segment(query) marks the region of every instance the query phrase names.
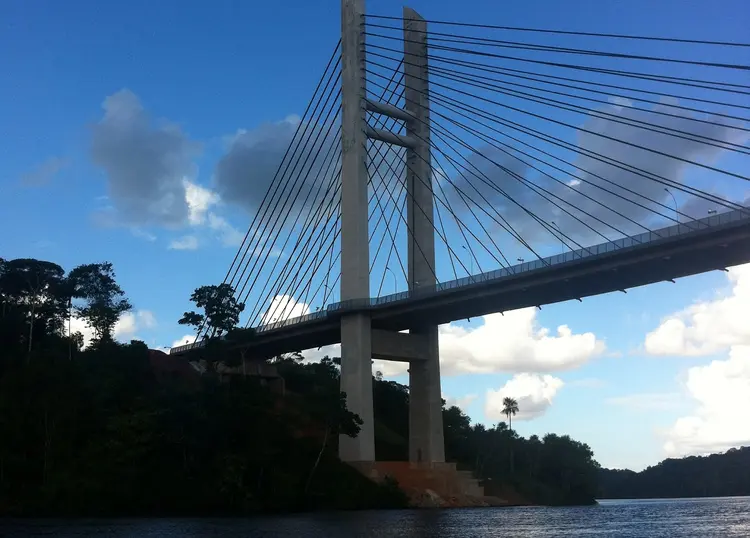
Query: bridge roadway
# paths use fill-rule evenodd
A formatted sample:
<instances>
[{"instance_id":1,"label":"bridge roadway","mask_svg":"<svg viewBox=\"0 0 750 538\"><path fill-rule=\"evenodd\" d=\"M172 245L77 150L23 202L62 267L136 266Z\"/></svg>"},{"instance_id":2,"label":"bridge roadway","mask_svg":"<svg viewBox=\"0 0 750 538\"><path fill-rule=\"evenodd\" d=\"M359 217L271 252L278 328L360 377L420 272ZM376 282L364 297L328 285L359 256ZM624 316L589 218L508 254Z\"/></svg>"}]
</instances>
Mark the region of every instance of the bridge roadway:
<instances>
[{"instance_id":1,"label":"bridge roadway","mask_svg":"<svg viewBox=\"0 0 750 538\"><path fill-rule=\"evenodd\" d=\"M252 356L261 357L319 347L340 342L340 319L342 312L369 311L374 329L397 331L408 329L412 320L437 324L532 306L538 306L618 291L750 262L750 210L733 210L606 243L455 280L377 298L356 300L332 304L319 312L257 327L256 334L240 345ZM172 348L169 354L178 355L205 344L200 342Z\"/></svg>"}]
</instances>

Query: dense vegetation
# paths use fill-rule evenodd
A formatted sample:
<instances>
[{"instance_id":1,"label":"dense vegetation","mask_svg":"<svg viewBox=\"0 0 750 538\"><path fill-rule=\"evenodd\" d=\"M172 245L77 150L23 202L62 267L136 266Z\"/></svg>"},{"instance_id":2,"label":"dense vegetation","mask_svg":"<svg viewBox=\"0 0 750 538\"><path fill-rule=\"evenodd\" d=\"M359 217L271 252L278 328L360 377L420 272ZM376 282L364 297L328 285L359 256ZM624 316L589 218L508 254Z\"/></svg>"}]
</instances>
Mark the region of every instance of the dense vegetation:
<instances>
[{"instance_id":1,"label":"dense vegetation","mask_svg":"<svg viewBox=\"0 0 750 538\"><path fill-rule=\"evenodd\" d=\"M586 504L594 502L597 485L598 466L589 447L566 436L547 434L541 439L534 435L527 439L519 436L502 421L490 429L481 424L471 424L470 418L455 406L443 410L446 451L446 460L458 463L459 468L473 471L485 487L485 494L506 497L510 496L536 504ZM374 387L376 426L376 457L381 460L405 460L408 456L408 387L392 381L379 380Z\"/></svg>"},{"instance_id":2,"label":"dense vegetation","mask_svg":"<svg viewBox=\"0 0 750 538\"><path fill-rule=\"evenodd\" d=\"M628 470L619 470L601 469L600 474L600 485L599 498L668 498L691 497L744 496L750 495L750 446L737 449L732 449L723 454L675 459L667 459L638 473Z\"/></svg>"},{"instance_id":3,"label":"dense vegetation","mask_svg":"<svg viewBox=\"0 0 750 538\"><path fill-rule=\"evenodd\" d=\"M56 264L35 260L0 260L0 514L241 514L279 510L405 506L406 499L394 483L376 485L336 458L338 434L357 435L360 419L346 409L344 397L339 391L337 358L307 365L296 355L272 359L287 385L284 398L251 377L235 376L222 380L210 370L204 376L185 363L173 364L167 376L158 363L166 357L149 351L143 342L117 343L111 339L115 322L130 306L110 264L86 264L67 273ZM456 406L444 410L447 457L483 479L489 495L516 492L531 502L555 504L593 502L598 468L590 448L565 436L520 438L503 422L492 428L473 424ZM408 388L378 376L374 378L377 457L384 460L406 460L408 433ZM204 314L187 313L182 322L200 327L204 315L232 324L243 307L214 295L230 291L209 287L197 290L192 299ZM86 321L96 334L93 343L84 349L81 334L66 336L65 328L72 313Z\"/></svg>"}]
</instances>

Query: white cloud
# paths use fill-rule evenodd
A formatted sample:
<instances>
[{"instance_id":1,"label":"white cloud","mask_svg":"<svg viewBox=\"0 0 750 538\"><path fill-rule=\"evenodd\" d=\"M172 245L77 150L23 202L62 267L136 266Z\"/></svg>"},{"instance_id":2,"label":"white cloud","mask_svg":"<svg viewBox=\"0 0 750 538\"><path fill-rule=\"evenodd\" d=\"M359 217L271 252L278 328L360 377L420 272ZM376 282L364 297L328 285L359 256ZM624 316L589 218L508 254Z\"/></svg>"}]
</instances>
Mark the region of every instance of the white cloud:
<instances>
[{"instance_id":1,"label":"white cloud","mask_svg":"<svg viewBox=\"0 0 750 538\"><path fill-rule=\"evenodd\" d=\"M193 343L195 340L196 336L193 334L188 334L174 341L170 347L171 348L184 345Z\"/></svg>"},{"instance_id":2,"label":"white cloud","mask_svg":"<svg viewBox=\"0 0 750 538\"><path fill-rule=\"evenodd\" d=\"M183 185L185 189L185 199L188 206L188 220L191 225L199 225L204 223L206 219L206 214L211 206L218 204L221 201L219 195L201 186L191 182L183 177Z\"/></svg>"},{"instance_id":3,"label":"white cloud","mask_svg":"<svg viewBox=\"0 0 750 538\"><path fill-rule=\"evenodd\" d=\"M222 203L218 193L184 179L185 195L188 206L188 222L194 227L206 227L214 232L223 246L230 247L238 247L242 242L245 235L229 223L226 218L209 209ZM194 241L189 248L197 248L197 241Z\"/></svg>"},{"instance_id":4,"label":"white cloud","mask_svg":"<svg viewBox=\"0 0 750 538\"><path fill-rule=\"evenodd\" d=\"M261 325L310 314L309 304L298 302L292 297L287 295L277 295L273 299L269 308L263 315L260 322Z\"/></svg>"},{"instance_id":5,"label":"white cloud","mask_svg":"<svg viewBox=\"0 0 750 538\"><path fill-rule=\"evenodd\" d=\"M408 363L404 362L376 360L372 360L372 372L374 376L379 371L385 378L392 378L407 373L408 367ZM341 357L341 345L338 343L330 345L323 346L319 349L315 348L304 350L301 352L306 361L311 362L315 362L320 361L324 356L333 357Z\"/></svg>"},{"instance_id":6,"label":"white cloud","mask_svg":"<svg viewBox=\"0 0 750 538\"><path fill-rule=\"evenodd\" d=\"M154 234L139 228L135 227L131 229L131 233L136 237L143 239L147 241L152 242L156 240L156 236Z\"/></svg>"},{"instance_id":7,"label":"white cloud","mask_svg":"<svg viewBox=\"0 0 750 538\"><path fill-rule=\"evenodd\" d=\"M526 373L521 373L514 376L500 389L487 391L485 406L485 415L491 420L505 420L505 416L502 412L503 408L503 398L508 397L514 398L518 403L519 411L512 419L521 420L530 420L543 415L550 406L555 396L564 383L561 379L548 375L542 375Z\"/></svg>"},{"instance_id":8,"label":"white cloud","mask_svg":"<svg viewBox=\"0 0 750 538\"><path fill-rule=\"evenodd\" d=\"M606 399L607 404L623 407L631 410L644 411L648 412L656 410L671 410L681 406L682 398L679 393L638 393L621 396L613 397Z\"/></svg>"},{"instance_id":9,"label":"white cloud","mask_svg":"<svg viewBox=\"0 0 750 538\"><path fill-rule=\"evenodd\" d=\"M154 329L157 325L156 319L152 312L145 310L139 310L134 312L127 312L121 315L114 327L113 332L113 337L117 340L124 341L128 341L132 339L137 339L137 333L142 330ZM94 336L94 332L83 319L74 316L70 323L71 333L80 332L84 338L84 348L89 345ZM68 328L66 323L66 334Z\"/></svg>"},{"instance_id":10,"label":"white cloud","mask_svg":"<svg viewBox=\"0 0 750 538\"><path fill-rule=\"evenodd\" d=\"M453 406L460 408L461 410L465 412L470 404L477 399L478 396L475 394L468 394L461 397L454 397L442 395L446 402L446 408L449 408Z\"/></svg>"},{"instance_id":11,"label":"white cloud","mask_svg":"<svg viewBox=\"0 0 750 538\"><path fill-rule=\"evenodd\" d=\"M444 376L467 373L516 372L543 372L572 369L603 353L606 345L592 333L575 334L565 325L558 327L556 334L550 334L550 330L538 326L535 308L529 308L506 313L483 316L484 324L475 328L466 328L453 324L443 325L439 329L441 372ZM311 310L308 304L297 302L292 296L280 295L273 298L271 305L261 318L263 324L308 314ZM408 363L402 362L375 360L373 364L373 372L381 371L386 378L401 375L408 371ZM324 356L340 356L340 343L319 349L303 350L302 354L309 360L319 360Z\"/></svg>"},{"instance_id":12,"label":"white cloud","mask_svg":"<svg viewBox=\"0 0 750 538\"><path fill-rule=\"evenodd\" d=\"M218 234L220 240L224 246L233 247L241 246L244 236L245 235L235 228L223 218L213 213L208 213L208 226Z\"/></svg>"},{"instance_id":13,"label":"white cloud","mask_svg":"<svg viewBox=\"0 0 750 538\"><path fill-rule=\"evenodd\" d=\"M375 372L380 371L384 377L394 377L408 373L409 366L408 362L392 361L374 360L372 370Z\"/></svg>"},{"instance_id":14,"label":"white cloud","mask_svg":"<svg viewBox=\"0 0 750 538\"><path fill-rule=\"evenodd\" d=\"M157 347L155 348L169 355L171 349L182 345L191 344L195 342L195 334L187 334L176 340L172 342L171 346L165 346Z\"/></svg>"},{"instance_id":15,"label":"white cloud","mask_svg":"<svg viewBox=\"0 0 750 538\"><path fill-rule=\"evenodd\" d=\"M663 433L665 453L670 456L694 455L722 451L732 447L750 444L750 421L747 417L747 411L750 407L750 326L747 322L750 317L750 263L729 269L728 275L731 291L713 300L701 301L664 319L657 329L645 336L645 350L654 355L703 356L729 351L727 359L713 360L707 365L691 367L686 373L685 392L697 405L693 412L680 418Z\"/></svg>"},{"instance_id":16,"label":"white cloud","mask_svg":"<svg viewBox=\"0 0 750 538\"><path fill-rule=\"evenodd\" d=\"M582 378L566 382L566 385L570 387L583 388L589 388L594 389L606 387L608 383L602 379L596 378Z\"/></svg>"},{"instance_id":17,"label":"white cloud","mask_svg":"<svg viewBox=\"0 0 750 538\"><path fill-rule=\"evenodd\" d=\"M688 392L699 405L692 415L679 418L665 434L666 440L664 448L669 456L697 455L726 450L737 446L750 445L750 421L747 414L750 409L750 346L732 346L727 360L715 360L705 366L699 366L688 369L686 387Z\"/></svg>"},{"instance_id":18,"label":"white cloud","mask_svg":"<svg viewBox=\"0 0 750 538\"><path fill-rule=\"evenodd\" d=\"M702 356L713 354L733 345L750 344L750 325L747 321L750 317L750 264L729 268L728 278L732 286L731 294L715 300L699 302L664 319L658 328L646 335L645 348L649 354L656 355Z\"/></svg>"},{"instance_id":19,"label":"white cloud","mask_svg":"<svg viewBox=\"0 0 750 538\"><path fill-rule=\"evenodd\" d=\"M572 369L603 353L606 345L592 333L574 334L568 326L560 325L554 335L548 328L539 327L536 318L536 309L532 307L501 314L483 316L484 324L476 328L466 328L453 324L440 326L441 372L445 375L460 373L521 372L543 372Z\"/></svg>"},{"instance_id":20,"label":"white cloud","mask_svg":"<svg viewBox=\"0 0 750 538\"><path fill-rule=\"evenodd\" d=\"M572 369L605 352L605 344L592 333L574 334L568 326L562 324L553 335L547 328L539 327L536 318L536 309L529 308L506 313L483 316L484 324L475 328L467 328L452 324L440 326L439 331L441 370L442 375L453 375L467 373L517 372L546 372ZM295 301L293 297L283 295L274 297L270 307L261 318L261 324L273 322L307 314L311 311L309 305ZM406 373L408 366L406 362L374 361L373 371L380 371L386 376L394 376ZM325 350L304 350L303 356L318 359L325 355L340 356L340 345L326 346Z\"/></svg>"},{"instance_id":21,"label":"white cloud","mask_svg":"<svg viewBox=\"0 0 750 538\"><path fill-rule=\"evenodd\" d=\"M168 248L174 250L194 250L198 248L198 240L195 236L191 235L186 235L170 242L170 243Z\"/></svg>"}]
</instances>

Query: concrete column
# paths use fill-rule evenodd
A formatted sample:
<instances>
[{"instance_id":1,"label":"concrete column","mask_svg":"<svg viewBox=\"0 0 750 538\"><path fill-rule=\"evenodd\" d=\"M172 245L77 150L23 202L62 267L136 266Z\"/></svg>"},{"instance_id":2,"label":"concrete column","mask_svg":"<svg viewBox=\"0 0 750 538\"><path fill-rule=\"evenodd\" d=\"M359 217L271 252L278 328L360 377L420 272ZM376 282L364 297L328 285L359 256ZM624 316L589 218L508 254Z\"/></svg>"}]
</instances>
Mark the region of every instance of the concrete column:
<instances>
[{"instance_id":1,"label":"concrete column","mask_svg":"<svg viewBox=\"0 0 750 538\"><path fill-rule=\"evenodd\" d=\"M415 147L407 150L407 218L411 232L408 238L409 289L414 290L435 284L435 261L433 199L430 147L427 50L427 26L423 18L412 9L404 8L404 53L405 109L415 118L407 123L407 135L414 140ZM410 449L410 462L441 462L445 461L440 378L439 351L437 326L414 326L409 332L424 336L427 360L410 361Z\"/></svg>"},{"instance_id":2,"label":"concrete column","mask_svg":"<svg viewBox=\"0 0 750 538\"><path fill-rule=\"evenodd\" d=\"M341 274L341 301L369 298L368 196L365 141L365 63L363 23L364 0L342 0L342 137ZM339 456L344 461L375 461L374 442L373 407L371 363L371 325L369 315L358 313L344 316L341 322L341 390L347 393L347 407L363 420L360 433L355 439L341 435L339 442Z\"/></svg>"}]
</instances>

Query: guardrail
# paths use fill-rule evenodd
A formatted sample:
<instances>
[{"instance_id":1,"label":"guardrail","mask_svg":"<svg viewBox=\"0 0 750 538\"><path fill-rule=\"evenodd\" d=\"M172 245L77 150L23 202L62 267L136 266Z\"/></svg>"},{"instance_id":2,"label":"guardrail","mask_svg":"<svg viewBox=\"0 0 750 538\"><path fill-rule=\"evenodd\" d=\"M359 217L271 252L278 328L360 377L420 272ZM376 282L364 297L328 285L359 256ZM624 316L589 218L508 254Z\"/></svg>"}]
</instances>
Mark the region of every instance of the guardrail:
<instances>
[{"instance_id":1,"label":"guardrail","mask_svg":"<svg viewBox=\"0 0 750 538\"><path fill-rule=\"evenodd\" d=\"M639 246L674 237L681 236L698 231L742 221L750 221L750 209L746 208L710 215L706 217L623 238L613 241L579 249L491 271L397 293L375 298L354 299L331 304L317 312L262 325L255 328L256 335L280 328L314 321L325 318L331 314L353 309L365 309L382 306L390 303L429 296L440 292L508 277L608 253ZM188 350L205 346L205 340L172 348L170 354L183 352Z\"/></svg>"}]
</instances>

